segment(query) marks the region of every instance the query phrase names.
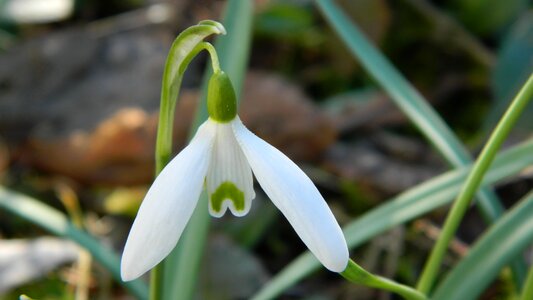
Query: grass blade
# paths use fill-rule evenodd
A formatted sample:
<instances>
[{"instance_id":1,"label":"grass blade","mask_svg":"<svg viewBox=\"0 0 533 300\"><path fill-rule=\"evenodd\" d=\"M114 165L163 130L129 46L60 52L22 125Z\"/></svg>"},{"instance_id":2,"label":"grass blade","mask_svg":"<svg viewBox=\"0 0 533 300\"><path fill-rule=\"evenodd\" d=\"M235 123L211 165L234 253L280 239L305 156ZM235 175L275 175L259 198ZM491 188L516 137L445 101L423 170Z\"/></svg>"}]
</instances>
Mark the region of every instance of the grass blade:
<instances>
[{"instance_id":1,"label":"grass blade","mask_svg":"<svg viewBox=\"0 0 533 300\"><path fill-rule=\"evenodd\" d=\"M526 280L522 291L520 296L520 300L524 300L533 299L533 265L531 265L529 270L528 275Z\"/></svg>"},{"instance_id":2,"label":"grass blade","mask_svg":"<svg viewBox=\"0 0 533 300\"><path fill-rule=\"evenodd\" d=\"M325 17L346 44L354 56L358 57L360 62L378 83L384 88L399 107L452 166L456 168L469 164L472 160L468 152L451 130L420 94L401 74L369 41L363 34L331 0L317 0L316 3ZM487 220L494 221L503 213L503 208L494 193L486 188L478 192L479 203L482 213Z\"/></svg>"},{"instance_id":3,"label":"grass blade","mask_svg":"<svg viewBox=\"0 0 533 300\"><path fill-rule=\"evenodd\" d=\"M533 97L533 74L526 82L520 91L513 100L511 104L497 125L473 166L472 171L466 179L461 191L452 206L443 226L442 231L425 265L417 286L418 290L428 295L439 272L443 258L448 248L450 242L453 238L471 202L472 197L478 189L481 181L485 173L488 169L496 154L521 115L528 103Z\"/></svg>"},{"instance_id":4,"label":"grass blade","mask_svg":"<svg viewBox=\"0 0 533 300\"><path fill-rule=\"evenodd\" d=\"M346 44L354 56L359 58L360 62L372 76L388 93L393 100L449 163L456 168L463 166L472 162L471 156L453 132L420 94L387 59L364 35L358 27L350 21L344 13L331 0L317 0L316 2L325 17ZM477 194L477 206L485 219L490 225L503 214L504 209L498 198L489 187L482 187ZM520 260L515 260L511 266L518 287L523 282L526 271L525 264Z\"/></svg>"},{"instance_id":5,"label":"grass blade","mask_svg":"<svg viewBox=\"0 0 533 300\"><path fill-rule=\"evenodd\" d=\"M467 256L451 271L437 288L432 299L436 300L453 299L477 299L482 292L495 278L501 269L524 250L533 240L533 196L533 192L530 192L526 197L495 224L480 238L470 250Z\"/></svg>"},{"instance_id":6,"label":"grass blade","mask_svg":"<svg viewBox=\"0 0 533 300\"><path fill-rule=\"evenodd\" d=\"M117 282L124 286L132 295L139 299L148 299L148 288L140 279L128 282L122 282L120 275L120 261L118 255L108 248L103 246L98 240L86 232L79 229L66 218L66 216L59 211L33 198L0 187L0 207L22 218L39 226L60 237L69 239L77 243L91 253L92 256L106 269L110 272Z\"/></svg>"}]
</instances>

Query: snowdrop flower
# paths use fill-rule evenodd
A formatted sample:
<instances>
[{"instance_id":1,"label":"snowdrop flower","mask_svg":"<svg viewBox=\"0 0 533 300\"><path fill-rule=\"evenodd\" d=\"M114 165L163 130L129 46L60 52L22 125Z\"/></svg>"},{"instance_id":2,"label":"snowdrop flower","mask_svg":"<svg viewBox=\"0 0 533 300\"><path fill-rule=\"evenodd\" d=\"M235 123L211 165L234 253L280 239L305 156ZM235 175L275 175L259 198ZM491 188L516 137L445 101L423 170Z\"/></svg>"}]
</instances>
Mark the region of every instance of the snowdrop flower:
<instances>
[{"instance_id":1,"label":"snowdrop flower","mask_svg":"<svg viewBox=\"0 0 533 300\"><path fill-rule=\"evenodd\" d=\"M325 267L334 272L341 272L346 268L348 261L348 249L343 233L322 196L312 182L298 166L278 150L255 135L246 128L238 117L234 91L227 75L221 71L216 71L210 80L208 88L208 105L209 119L201 125L189 145L180 152L162 171L151 186L139 210L128 237L122 259L121 272L123 280L132 280L140 276L163 260L175 246L194 210L205 183L209 199L209 213L215 217L221 217L228 209L234 216L243 216L248 213L255 195L253 187L252 171L266 194L284 215L310 250Z\"/></svg>"}]
</instances>

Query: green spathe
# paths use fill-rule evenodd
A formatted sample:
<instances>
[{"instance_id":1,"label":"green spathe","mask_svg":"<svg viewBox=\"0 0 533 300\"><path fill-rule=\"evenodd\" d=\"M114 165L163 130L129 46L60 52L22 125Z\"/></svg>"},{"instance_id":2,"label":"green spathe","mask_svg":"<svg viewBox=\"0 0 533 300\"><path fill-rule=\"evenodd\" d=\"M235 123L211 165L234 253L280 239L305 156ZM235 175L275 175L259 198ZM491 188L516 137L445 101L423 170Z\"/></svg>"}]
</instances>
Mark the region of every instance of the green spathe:
<instances>
[{"instance_id":1,"label":"green spathe","mask_svg":"<svg viewBox=\"0 0 533 300\"><path fill-rule=\"evenodd\" d=\"M231 121L236 117L237 111L236 96L231 82L227 74L222 71L215 71L209 80L207 100L207 107L210 118L217 122L226 123Z\"/></svg>"},{"instance_id":2,"label":"green spathe","mask_svg":"<svg viewBox=\"0 0 533 300\"><path fill-rule=\"evenodd\" d=\"M232 182L226 181L221 184L214 193L210 196L211 205L214 211L219 212L221 211L223 201L228 199L232 201L236 210L239 211L243 211L245 207L244 193L235 186Z\"/></svg>"}]
</instances>

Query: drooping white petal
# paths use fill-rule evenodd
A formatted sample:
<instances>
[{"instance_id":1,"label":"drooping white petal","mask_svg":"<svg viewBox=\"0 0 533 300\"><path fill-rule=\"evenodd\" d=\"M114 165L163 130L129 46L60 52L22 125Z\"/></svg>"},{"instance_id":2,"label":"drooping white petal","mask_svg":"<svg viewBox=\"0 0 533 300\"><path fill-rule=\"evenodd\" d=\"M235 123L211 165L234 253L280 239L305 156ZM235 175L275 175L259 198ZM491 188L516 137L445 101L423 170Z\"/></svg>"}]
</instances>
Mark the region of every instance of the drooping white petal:
<instances>
[{"instance_id":1,"label":"drooping white petal","mask_svg":"<svg viewBox=\"0 0 533 300\"><path fill-rule=\"evenodd\" d=\"M340 272L346 268L349 257L348 250L344 235L331 211L315 186L305 173L293 162L281 152L255 135L246 128L237 117L232 123L235 135L260 185L272 201L285 216L306 245L322 264L331 271Z\"/></svg>"},{"instance_id":2,"label":"drooping white petal","mask_svg":"<svg viewBox=\"0 0 533 300\"><path fill-rule=\"evenodd\" d=\"M174 248L194 210L201 192L207 171L214 140L215 130L211 123L206 122L202 125L189 145L185 148L163 169L150 188L143 201L133 224L126 243L121 263L121 278L126 281L135 279L159 263Z\"/></svg>"},{"instance_id":3,"label":"drooping white petal","mask_svg":"<svg viewBox=\"0 0 533 300\"><path fill-rule=\"evenodd\" d=\"M230 123L219 123L212 121L216 129L216 135L209 169L206 180L207 189L209 197L209 211L212 216L217 217L222 217L228 208L236 216L244 216L249 212L253 198L255 198L255 193L253 187L253 179L251 169L239 145L236 140Z\"/></svg>"}]
</instances>

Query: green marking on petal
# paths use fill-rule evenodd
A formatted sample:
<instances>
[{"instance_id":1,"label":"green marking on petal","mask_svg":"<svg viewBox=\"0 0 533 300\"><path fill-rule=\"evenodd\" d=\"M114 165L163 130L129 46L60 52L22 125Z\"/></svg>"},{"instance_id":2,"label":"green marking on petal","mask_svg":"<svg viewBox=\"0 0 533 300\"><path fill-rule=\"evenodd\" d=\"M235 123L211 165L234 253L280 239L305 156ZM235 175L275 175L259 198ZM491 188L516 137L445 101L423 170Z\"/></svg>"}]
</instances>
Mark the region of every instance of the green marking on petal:
<instances>
[{"instance_id":1,"label":"green marking on petal","mask_svg":"<svg viewBox=\"0 0 533 300\"><path fill-rule=\"evenodd\" d=\"M222 204L224 200L228 199L232 201L236 210L239 211L243 211L245 207L244 193L235 186L232 182L226 181L221 184L213 194L212 192L210 199L213 210L217 212L220 212L222 208Z\"/></svg>"}]
</instances>

